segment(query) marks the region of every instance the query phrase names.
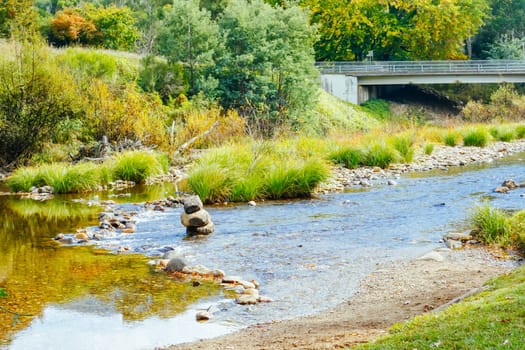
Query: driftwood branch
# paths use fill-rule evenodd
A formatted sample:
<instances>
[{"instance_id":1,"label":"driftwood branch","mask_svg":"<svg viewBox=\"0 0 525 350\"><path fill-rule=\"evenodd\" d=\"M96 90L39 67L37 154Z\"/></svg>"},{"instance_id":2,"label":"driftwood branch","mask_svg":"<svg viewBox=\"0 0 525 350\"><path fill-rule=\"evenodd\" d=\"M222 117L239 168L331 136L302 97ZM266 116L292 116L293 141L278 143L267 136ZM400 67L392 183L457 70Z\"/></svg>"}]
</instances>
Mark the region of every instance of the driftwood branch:
<instances>
[{"instance_id":1,"label":"driftwood branch","mask_svg":"<svg viewBox=\"0 0 525 350\"><path fill-rule=\"evenodd\" d=\"M219 125L219 121L216 121L210 128L201 134L194 137L189 140L180 146L173 154L173 158L177 158L176 157L199 139L207 136L208 135Z\"/></svg>"}]
</instances>

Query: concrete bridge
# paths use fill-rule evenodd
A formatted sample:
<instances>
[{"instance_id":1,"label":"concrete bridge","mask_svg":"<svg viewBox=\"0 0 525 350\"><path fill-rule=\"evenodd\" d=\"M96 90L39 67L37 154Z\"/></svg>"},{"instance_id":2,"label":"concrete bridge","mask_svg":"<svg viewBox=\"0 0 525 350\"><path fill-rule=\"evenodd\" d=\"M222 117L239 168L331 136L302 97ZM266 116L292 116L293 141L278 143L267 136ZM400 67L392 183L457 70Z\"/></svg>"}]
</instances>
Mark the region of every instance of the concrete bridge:
<instances>
[{"instance_id":1,"label":"concrete bridge","mask_svg":"<svg viewBox=\"0 0 525 350\"><path fill-rule=\"evenodd\" d=\"M393 90L400 85L418 84L489 83L525 83L525 61L501 60L488 60L484 61L397 61L383 62L379 61L365 62L318 62L317 66L321 73L321 82L323 89L341 99L355 104L359 104Z\"/></svg>"}]
</instances>

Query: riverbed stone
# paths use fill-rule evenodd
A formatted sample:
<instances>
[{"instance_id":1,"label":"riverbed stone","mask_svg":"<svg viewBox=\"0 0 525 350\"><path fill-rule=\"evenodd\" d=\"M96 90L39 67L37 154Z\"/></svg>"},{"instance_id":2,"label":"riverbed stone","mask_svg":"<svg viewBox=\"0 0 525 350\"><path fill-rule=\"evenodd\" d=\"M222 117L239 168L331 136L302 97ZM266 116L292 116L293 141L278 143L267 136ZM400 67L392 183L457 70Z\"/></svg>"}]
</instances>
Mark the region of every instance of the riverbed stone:
<instances>
[{"instance_id":1,"label":"riverbed stone","mask_svg":"<svg viewBox=\"0 0 525 350\"><path fill-rule=\"evenodd\" d=\"M241 305L253 305L258 303L258 299L259 299L257 296L245 294L243 294L238 297L237 296L236 302Z\"/></svg>"},{"instance_id":2,"label":"riverbed stone","mask_svg":"<svg viewBox=\"0 0 525 350\"><path fill-rule=\"evenodd\" d=\"M184 268L186 267L186 263L180 258L173 258L171 259L170 259L166 266L165 270L169 273L174 272L183 272Z\"/></svg>"},{"instance_id":3,"label":"riverbed stone","mask_svg":"<svg viewBox=\"0 0 525 350\"><path fill-rule=\"evenodd\" d=\"M242 294L245 295L252 295L258 297L259 297L259 291L257 289L253 288L247 288L243 290Z\"/></svg>"},{"instance_id":4,"label":"riverbed stone","mask_svg":"<svg viewBox=\"0 0 525 350\"><path fill-rule=\"evenodd\" d=\"M517 188L518 186L515 181L511 179L506 179L501 185L502 187L506 187L510 190Z\"/></svg>"},{"instance_id":5,"label":"riverbed stone","mask_svg":"<svg viewBox=\"0 0 525 350\"><path fill-rule=\"evenodd\" d=\"M231 284L235 284L242 280L242 278L238 276L233 276L227 275L222 278L222 283Z\"/></svg>"},{"instance_id":6,"label":"riverbed stone","mask_svg":"<svg viewBox=\"0 0 525 350\"><path fill-rule=\"evenodd\" d=\"M203 276L208 275L212 275L212 271L208 268L202 265L197 265L193 266L186 266L180 271L187 274L193 274Z\"/></svg>"},{"instance_id":7,"label":"riverbed stone","mask_svg":"<svg viewBox=\"0 0 525 350\"><path fill-rule=\"evenodd\" d=\"M185 212L184 211L181 215L181 223L186 227L201 227L205 226L209 224L211 218L209 214L206 210L203 209L189 214Z\"/></svg>"},{"instance_id":8,"label":"riverbed stone","mask_svg":"<svg viewBox=\"0 0 525 350\"><path fill-rule=\"evenodd\" d=\"M462 242L460 241L449 239L445 242L447 247L454 250L457 249L461 249L463 246Z\"/></svg>"},{"instance_id":9,"label":"riverbed stone","mask_svg":"<svg viewBox=\"0 0 525 350\"><path fill-rule=\"evenodd\" d=\"M75 234L75 238L79 240L85 240L85 241L89 240L89 237L86 232L79 232Z\"/></svg>"},{"instance_id":10,"label":"riverbed stone","mask_svg":"<svg viewBox=\"0 0 525 350\"><path fill-rule=\"evenodd\" d=\"M199 196L193 195L195 196L189 196L185 198L183 203L184 207L184 212L188 214L190 214L199 211L203 209L203 204Z\"/></svg>"},{"instance_id":11,"label":"riverbed stone","mask_svg":"<svg viewBox=\"0 0 525 350\"><path fill-rule=\"evenodd\" d=\"M196 313L196 320L199 321L207 321L211 319L212 317L212 315L207 311L201 310Z\"/></svg>"},{"instance_id":12,"label":"riverbed stone","mask_svg":"<svg viewBox=\"0 0 525 350\"><path fill-rule=\"evenodd\" d=\"M509 188L505 186L500 186L494 189L495 194L496 193L507 193L509 190Z\"/></svg>"},{"instance_id":13,"label":"riverbed stone","mask_svg":"<svg viewBox=\"0 0 525 350\"><path fill-rule=\"evenodd\" d=\"M473 236L469 233L471 232L451 232L444 235L444 239L447 240L453 240L465 242L466 241L472 240Z\"/></svg>"},{"instance_id":14,"label":"riverbed stone","mask_svg":"<svg viewBox=\"0 0 525 350\"><path fill-rule=\"evenodd\" d=\"M207 225L200 227L187 227L187 228L186 232L188 236L205 235L206 235L210 234L214 232L215 225L211 220Z\"/></svg>"}]
</instances>

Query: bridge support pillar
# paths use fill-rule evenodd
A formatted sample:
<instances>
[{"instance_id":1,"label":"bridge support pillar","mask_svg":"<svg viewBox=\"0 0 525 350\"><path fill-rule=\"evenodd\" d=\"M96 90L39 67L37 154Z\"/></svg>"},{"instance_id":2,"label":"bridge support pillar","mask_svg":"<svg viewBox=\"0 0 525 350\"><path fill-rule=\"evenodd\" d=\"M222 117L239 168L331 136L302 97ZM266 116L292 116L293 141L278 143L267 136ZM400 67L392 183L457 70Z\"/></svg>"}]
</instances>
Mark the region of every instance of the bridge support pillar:
<instances>
[{"instance_id":1,"label":"bridge support pillar","mask_svg":"<svg viewBox=\"0 0 525 350\"><path fill-rule=\"evenodd\" d=\"M339 98L348 102L356 104L360 103L359 98L359 92L358 79L357 77L349 76L342 74L331 74L327 75L321 75L321 85L324 90L333 95Z\"/></svg>"}]
</instances>

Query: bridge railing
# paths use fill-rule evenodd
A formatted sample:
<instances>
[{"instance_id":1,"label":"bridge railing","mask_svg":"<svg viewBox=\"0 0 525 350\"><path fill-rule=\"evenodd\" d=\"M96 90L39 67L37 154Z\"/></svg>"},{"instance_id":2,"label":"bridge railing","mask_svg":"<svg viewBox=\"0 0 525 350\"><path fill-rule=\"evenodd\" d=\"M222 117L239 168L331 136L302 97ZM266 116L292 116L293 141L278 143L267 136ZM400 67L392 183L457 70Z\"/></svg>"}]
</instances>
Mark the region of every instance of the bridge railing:
<instances>
[{"instance_id":1,"label":"bridge railing","mask_svg":"<svg viewBox=\"0 0 525 350\"><path fill-rule=\"evenodd\" d=\"M514 73L525 72L525 61L509 60L472 60L468 61L383 61L361 62L320 62L316 63L322 74L344 74L367 75L382 75L423 74L439 74L462 73Z\"/></svg>"}]
</instances>

